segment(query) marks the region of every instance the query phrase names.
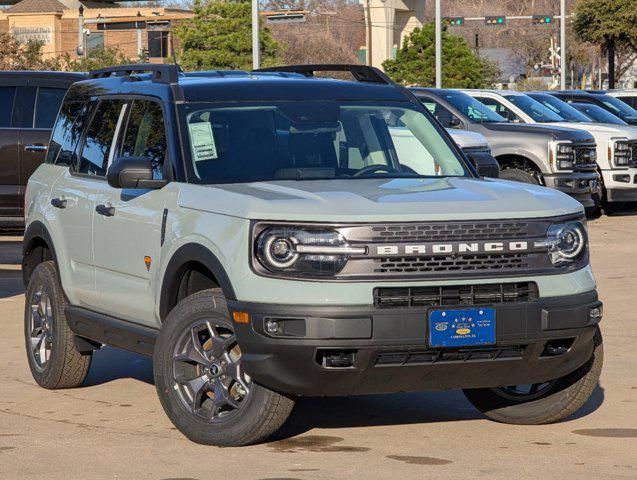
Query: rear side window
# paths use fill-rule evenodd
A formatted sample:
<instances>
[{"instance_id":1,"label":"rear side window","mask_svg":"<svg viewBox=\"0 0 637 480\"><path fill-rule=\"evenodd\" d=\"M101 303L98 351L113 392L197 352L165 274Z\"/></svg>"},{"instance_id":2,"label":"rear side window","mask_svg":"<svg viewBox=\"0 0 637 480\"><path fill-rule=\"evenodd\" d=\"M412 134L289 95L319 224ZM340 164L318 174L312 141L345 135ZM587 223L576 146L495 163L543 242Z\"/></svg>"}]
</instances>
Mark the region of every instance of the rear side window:
<instances>
[{"instance_id":1,"label":"rear side window","mask_svg":"<svg viewBox=\"0 0 637 480\"><path fill-rule=\"evenodd\" d=\"M36 104L35 121L34 128L51 128L55 121L59 109L65 94L66 90L61 88L50 88L40 87L38 90Z\"/></svg>"},{"instance_id":2,"label":"rear side window","mask_svg":"<svg viewBox=\"0 0 637 480\"><path fill-rule=\"evenodd\" d=\"M6 128L11 127L11 122L16 89L15 87L0 87L0 128Z\"/></svg>"},{"instance_id":3,"label":"rear side window","mask_svg":"<svg viewBox=\"0 0 637 480\"><path fill-rule=\"evenodd\" d=\"M122 112L122 108L125 102L121 100L101 100L97 107L87 131L83 145L78 173L97 176L105 176L114 136Z\"/></svg>"},{"instance_id":4,"label":"rear side window","mask_svg":"<svg viewBox=\"0 0 637 480\"><path fill-rule=\"evenodd\" d=\"M166 139L163 112L160 104L153 101L135 100L132 105L128 119L126 131L123 139L120 153L121 157L144 157L151 161L155 179L163 179L163 166L166 153Z\"/></svg>"},{"instance_id":5,"label":"rear side window","mask_svg":"<svg viewBox=\"0 0 637 480\"><path fill-rule=\"evenodd\" d=\"M54 163L57 165L69 166L75 163L76 158L75 153L88 115L89 107L86 102L66 102L62 107L55 123L46 159L46 163Z\"/></svg>"}]
</instances>

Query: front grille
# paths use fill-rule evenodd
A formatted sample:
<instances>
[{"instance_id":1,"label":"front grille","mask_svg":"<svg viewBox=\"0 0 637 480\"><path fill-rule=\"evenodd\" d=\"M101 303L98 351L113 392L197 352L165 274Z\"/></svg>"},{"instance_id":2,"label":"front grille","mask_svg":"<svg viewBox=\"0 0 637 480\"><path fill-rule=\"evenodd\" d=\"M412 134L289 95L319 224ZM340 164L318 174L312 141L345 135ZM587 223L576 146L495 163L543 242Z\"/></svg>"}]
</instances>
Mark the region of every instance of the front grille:
<instances>
[{"instance_id":1,"label":"front grille","mask_svg":"<svg viewBox=\"0 0 637 480\"><path fill-rule=\"evenodd\" d=\"M443 306L478 305L484 305L505 303L528 302L538 299L539 291L536 282L516 282L512 283L477 284L473 285L455 285L424 287L382 287L374 289L374 305L378 308L438 307Z\"/></svg>"},{"instance_id":2,"label":"front grille","mask_svg":"<svg viewBox=\"0 0 637 480\"><path fill-rule=\"evenodd\" d=\"M491 222L485 220L480 222L454 222L419 224L398 224L378 225L372 227L372 241L410 242L415 241L453 241L522 238L528 235L528 222L504 221Z\"/></svg>"},{"instance_id":3,"label":"front grille","mask_svg":"<svg viewBox=\"0 0 637 480\"><path fill-rule=\"evenodd\" d=\"M396 366L453 362L453 363L462 362L491 360L506 359L518 359L523 357L525 346L522 345L506 347L488 347L466 348L451 350L432 350L410 351L386 352L381 353L376 357L375 366Z\"/></svg>"},{"instance_id":4,"label":"front grille","mask_svg":"<svg viewBox=\"0 0 637 480\"><path fill-rule=\"evenodd\" d=\"M503 270L529 268L528 253L503 253L499 254L489 254L434 256L406 257L391 257L375 259L374 273L405 273L428 272L472 272L486 270Z\"/></svg>"},{"instance_id":5,"label":"front grille","mask_svg":"<svg viewBox=\"0 0 637 480\"><path fill-rule=\"evenodd\" d=\"M574 146L575 160L575 164L577 169L596 169L596 161L597 153L596 146Z\"/></svg>"},{"instance_id":6,"label":"front grille","mask_svg":"<svg viewBox=\"0 0 637 480\"><path fill-rule=\"evenodd\" d=\"M631 166L637 166L637 141L632 141L630 142L629 142L631 147L632 159Z\"/></svg>"}]
</instances>

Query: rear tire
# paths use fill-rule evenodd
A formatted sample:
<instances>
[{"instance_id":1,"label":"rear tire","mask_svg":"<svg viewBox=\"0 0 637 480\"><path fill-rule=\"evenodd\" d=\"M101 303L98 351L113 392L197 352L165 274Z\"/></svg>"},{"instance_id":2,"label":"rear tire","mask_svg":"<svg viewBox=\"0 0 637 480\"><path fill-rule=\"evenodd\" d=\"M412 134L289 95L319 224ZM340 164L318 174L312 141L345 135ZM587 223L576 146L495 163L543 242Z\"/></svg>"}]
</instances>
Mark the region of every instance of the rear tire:
<instances>
[{"instance_id":1,"label":"rear tire","mask_svg":"<svg viewBox=\"0 0 637 480\"><path fill-rule=\"evenodd\" d=\"M580 409L590 397L597 385L603 364L603 344L601 332L598 327L593 340L594 349L590 359L583 365L573 372L546 384L545 390L539 389L535 395L519 396L512 395L504 388L493 389L489 388L463 390L464 394L473 405L490 419L504 423L526 425L537 425L558 422L570 416Z\"/></svg>"},{"instance_id":2,"label":"rear tire","mask_svg":"<svg viewBox=\"0 0 637 480\"><path fill-rule=\"evenodd\" d=\"M170 312L163 325L155 347L153 360L155 385L162 406L174 426L188 438L196 443L221 446L241 446L263 441L280 428L288 417L294 405L294 400L255 383L242 371L240 361L241 353L236 340L224 297L220 290L212 289L199 292L184 299Z\"/></svg>"},{"instance_id":3,"label":"rear tire","mask_svg":"<svg viewBox=\"0 0 637 480\"><path fill-rule=\"evenodd\" d=\"M531 173L527 171L516 168L508 168L501 171L500 176L501 179L520 182L529 184L540 185L540 184L536 177Z\"/></svg>"},{"instance_id":4,"label":"rear tire","mask_svg":"<svg viewBox=\"0 0 637 480\"><path fill-rule=\"evenodd\" d=\"M66 300L59 281L54 261L48 261L39 264L32 273L25 294L25 341L29 366L33 377L40 386L49 389L75 388L81 385L88 374L92 358L92 353L81 353L76 347L75 336L69 327L65 315Z\"/></svg>"}]
</instances>

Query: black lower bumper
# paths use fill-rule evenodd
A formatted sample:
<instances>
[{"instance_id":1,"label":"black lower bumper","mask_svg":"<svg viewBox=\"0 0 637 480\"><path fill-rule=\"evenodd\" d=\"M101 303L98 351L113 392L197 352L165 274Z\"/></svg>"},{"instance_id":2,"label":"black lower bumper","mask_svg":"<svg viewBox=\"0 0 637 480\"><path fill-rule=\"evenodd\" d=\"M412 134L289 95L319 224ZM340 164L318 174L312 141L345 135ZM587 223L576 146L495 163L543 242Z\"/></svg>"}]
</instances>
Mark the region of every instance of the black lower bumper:
<instances>
[{"instance_id":1,"label":"black lower bumper","mask_svg":"<svg viewBox=\"0 0 637 480\"><path fill-rule=\"evenodd\" d=\"M595 203L592 195L598 193L600 187L599 174L595 172L568 172L570 173L548 174L544 174L544 180L547 187L553 188L561 191L573 197L582 203L584 207L594 207Z\"/></svg>"},{"instance_id":2,"label":"black lower bumper","mask_svg":"<svg viewBox=\"0 0 637 480\"><path fill-rule=\"evenodd\" d=\"M606 191L606 200L609 202L637 202L637 188L628 188L624 189L620 188L607 188Z\"/></svg>"},{"instance_id":3,"label":"black lower bumper","mask_svg":"<svg viewBox=\"0 0 637 480\"><path fill-rule=\"evenodd\" d=\"M427 345L428 308L317 307L229 302L230 312L248 312L250 323L235 323L237 338L242 351L242 367L255 381L277 391L296 395L323 396L466 388L477 388L542 382L568 374L587 361L593 350L592 339L600 318L591 318L590 309L601 306L596 291L572 296L545 298L528 302L498 304L493 306L496 310L496 344L488 347L433 349ZM284 333L266 334L266 323L273 319L283 319Z\"/></svg>"}]
</instances>

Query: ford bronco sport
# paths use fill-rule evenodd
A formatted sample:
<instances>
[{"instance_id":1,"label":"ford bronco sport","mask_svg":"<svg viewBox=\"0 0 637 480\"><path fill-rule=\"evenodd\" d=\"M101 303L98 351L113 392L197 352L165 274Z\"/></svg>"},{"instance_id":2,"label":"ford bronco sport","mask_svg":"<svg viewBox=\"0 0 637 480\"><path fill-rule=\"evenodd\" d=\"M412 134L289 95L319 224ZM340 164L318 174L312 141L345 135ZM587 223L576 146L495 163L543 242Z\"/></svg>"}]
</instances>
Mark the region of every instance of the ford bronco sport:
<instances>
[{"instance_id":1,"label":"ford bronco sport","mask_svg":"<svg viewBox=\"0 0 637 480\"><path fill-rule=\"evenodd\" d=\"M586 224L582 205L555 189L481 177L443 128L410 92L392 83L380 70L362 66L320 66L279 67L270 71L181 73L174 65L132 65L99 70L69 89L55 125L47 159L28 182L23 267L26 296L24 323L28 361L35 380L44 388L79 388L88 373L93 351L106 344L153 356L155 386L165 412L177 428L196 443L241 446L266 439L285 422L297 396L324 396L462 388L470 402L491 419L507 423L536 424L559 421L576 412L593 393L602 367L601 306L589 262ZM318 78L314 71L347 70L353 80ZM406 156L402 143L408 131L421 145Z\"/></svg>"}]
</instances>

